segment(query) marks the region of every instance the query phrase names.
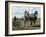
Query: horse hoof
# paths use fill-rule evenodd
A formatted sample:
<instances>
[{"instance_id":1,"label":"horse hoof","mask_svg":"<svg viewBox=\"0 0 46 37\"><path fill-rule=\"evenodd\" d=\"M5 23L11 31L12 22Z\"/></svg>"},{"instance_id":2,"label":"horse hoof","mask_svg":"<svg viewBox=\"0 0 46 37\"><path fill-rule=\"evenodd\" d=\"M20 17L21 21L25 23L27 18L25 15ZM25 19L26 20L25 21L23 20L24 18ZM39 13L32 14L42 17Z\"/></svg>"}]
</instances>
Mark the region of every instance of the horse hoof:
<instances>
[{"instance_id":1,"label":"horse hoof","mask_svg":"<svg viewBox=\"0 0 46 37\"><path fill-rule=\"evenodd\" d=\"M32 25L31 23L30 25Z\"/></svg>"}]
</instances>

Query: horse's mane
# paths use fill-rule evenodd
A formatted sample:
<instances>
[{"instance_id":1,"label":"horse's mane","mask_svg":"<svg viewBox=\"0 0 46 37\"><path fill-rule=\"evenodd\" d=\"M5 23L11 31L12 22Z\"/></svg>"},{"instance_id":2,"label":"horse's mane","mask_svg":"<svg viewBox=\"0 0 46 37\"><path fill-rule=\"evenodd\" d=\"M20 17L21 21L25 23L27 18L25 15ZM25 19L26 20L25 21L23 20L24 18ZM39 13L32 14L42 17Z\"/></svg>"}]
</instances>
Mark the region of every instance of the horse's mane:
<instances>
[{"instance_id":1,"label":"horse's mane","mask_svg":"<svg viewBox=\"0 0 46 37\"><path fill-rule=\"evenodd\" d=\"M31 17L34 17L34 13L32 13L28 15Z\"/></svg>"}]
</instances>

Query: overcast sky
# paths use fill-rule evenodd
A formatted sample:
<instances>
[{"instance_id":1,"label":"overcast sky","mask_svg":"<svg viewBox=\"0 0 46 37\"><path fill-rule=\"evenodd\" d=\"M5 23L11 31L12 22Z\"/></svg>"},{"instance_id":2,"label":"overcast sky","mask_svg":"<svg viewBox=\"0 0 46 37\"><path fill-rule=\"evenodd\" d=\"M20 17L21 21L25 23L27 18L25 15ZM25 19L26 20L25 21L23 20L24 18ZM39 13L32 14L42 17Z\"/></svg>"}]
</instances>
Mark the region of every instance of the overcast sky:
<instances>
[{"instance_id":1,"label":"overcast sky","mask_svg":"<svg viewBox=\"0 0 46 37\"><path fill-rule=\"evenodd\" d=\"M20 17L24 16L24 12L27 11L29 11L30 15L32 13L34 13L34 11L38 11L38 18L40 18L40 11L41 11L40 7L28 7L18 6L14 6L12 7L13 11L12 10L13 14L13 18L15 16L18 18L22 18Z\"/></svg>"}]
</instances>

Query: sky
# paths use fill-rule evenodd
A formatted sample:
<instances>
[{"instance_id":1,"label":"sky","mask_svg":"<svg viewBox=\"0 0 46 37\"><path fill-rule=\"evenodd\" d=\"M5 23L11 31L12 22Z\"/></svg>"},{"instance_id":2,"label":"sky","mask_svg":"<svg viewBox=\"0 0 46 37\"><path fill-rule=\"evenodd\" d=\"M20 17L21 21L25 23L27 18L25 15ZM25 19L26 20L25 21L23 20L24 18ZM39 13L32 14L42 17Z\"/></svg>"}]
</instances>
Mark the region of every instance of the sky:
<instances>
[{"instance_id":1,"label":"sky","mask_svg":"<svg viewBox=\"0 0 46 37\"><path fill-rule=\"evenodd\" d=\"M12 10L13 14L12 13L13 17L16 16L18 18L22 18L20 17L24 16L24 12L27 11L30 13L30 14L36 12L34 11L38 11L38 18L40 18L40 11L41 11L40 7L30 7L18 6L14 6L12 7L13 11Z\"/></svg>"}]
</instances>

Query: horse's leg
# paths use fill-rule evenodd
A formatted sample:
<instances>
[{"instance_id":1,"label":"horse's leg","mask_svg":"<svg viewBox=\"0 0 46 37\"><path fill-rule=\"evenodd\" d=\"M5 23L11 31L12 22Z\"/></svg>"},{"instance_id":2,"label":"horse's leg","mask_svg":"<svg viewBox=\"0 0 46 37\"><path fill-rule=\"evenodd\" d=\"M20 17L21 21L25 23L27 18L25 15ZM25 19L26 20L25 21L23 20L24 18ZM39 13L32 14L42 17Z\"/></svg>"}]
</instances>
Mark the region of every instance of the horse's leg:
<instances>
[{"instance_id":1,"label":"horse's leg","mask_svg":"<svg viewBox=\"0 0 46 37\"><path fill-rule=\"evenodd\" d=\"M30 26L30 23L28 18L27 22L27 26Z\"/></svg>"},{"instance_id":2,"label":"horse's leg","mask_svg":"<svg viewBox=\"0 0 46 37\"><path fill-rule=\"evenodd\" d=\"M37 20L34 20L34 25L36 21Z\"/></svg>"},{"instance_id":3,"label":"horse's leg","mask_svg":"<svg viewBox=\"0 0 46 37\"><path fill-rule=\"evenodd\" d=\"M26 22L26 18L24 21L24 25Z\"/></svg>"},{"instance_id":4,"label":"horse's leg","mask_svg":"<svg viewBox=\"0 0 46 37\"><path fill-rule=\"evenodd\" d=\"M34 23L35 25L35 20Z\"/></svg>"},{"instance_id":5,"label":"horse's leg","mask_svg":"<svg viewBox=\"0 0 46 37\"><path fill-rule=\"evenodd\" d=\"M31 19L31 24L29 25L32 25L32 21Z\"/></svg>"},{"instance_id":6,"label":"horse's leg","mask_svg":"<svg viewBox=\"0 0 46 37\"><path fill-rule=\"evenodd\" d=\"M29 19L27 24L29 25L27 26L30 26L30 22Z\"/></svg>"},{"instance_id":7,"label":"horse's leg","mask_svg":"<svg viewBox=\"0 0 46 37\"><path fill-rule=\"evenodd\" d=\"M28 19L26 19L26 29L28 25Z\"/></svg>"},{"instance_id":8,"label":"horse's leg","mask_svg":"<svg viewBox=\"0 0 46 37\"><path fill-rule=\"evenodd\" d=\"M35 17L34 20L34 25L37 19L37 17Z\"/></svg>"},{"instance_id":9,"label":"horse's leg","mask_svg":"<svg viewBox=\"0 0 46 37\"><path fill-rule=\"evenodd\" d=\"M24 21L24 29L26 26L26 18Z\"/></svg>"},{"instance_id":10,"label":"horse's leg","mask_svg":"<svg viewBox=\"0 0 46 37\"><path fill-rule=\"evenodd\" d=\"M24 27L27 28L27 26L28 20L26 18L24 22Z\"/></svg>"}]
</instances>

